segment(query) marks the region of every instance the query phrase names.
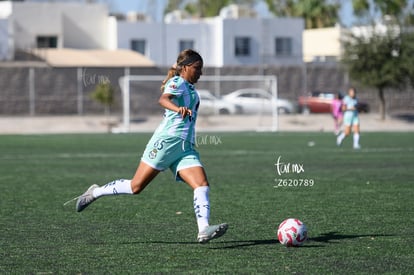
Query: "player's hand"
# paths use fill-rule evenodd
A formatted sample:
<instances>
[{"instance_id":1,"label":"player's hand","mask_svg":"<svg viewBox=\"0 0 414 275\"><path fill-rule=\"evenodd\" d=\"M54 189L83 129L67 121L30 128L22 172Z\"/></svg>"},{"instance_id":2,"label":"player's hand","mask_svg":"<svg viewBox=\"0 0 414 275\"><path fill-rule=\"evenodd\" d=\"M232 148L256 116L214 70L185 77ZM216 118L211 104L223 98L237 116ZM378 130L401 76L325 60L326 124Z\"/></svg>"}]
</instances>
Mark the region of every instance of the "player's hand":
<instances>
[{"instance_id":1,"label":"player's hand","mask_svg":"<svg viewBox=\"0 0 414 275\"><path fill-rule=\"evenodd\" d=\"M192 115L192 111L186 107L179 107L178 111L177 111L181 116L184 119L187 115L191 117Z\"/></svg>"}]
</instances>

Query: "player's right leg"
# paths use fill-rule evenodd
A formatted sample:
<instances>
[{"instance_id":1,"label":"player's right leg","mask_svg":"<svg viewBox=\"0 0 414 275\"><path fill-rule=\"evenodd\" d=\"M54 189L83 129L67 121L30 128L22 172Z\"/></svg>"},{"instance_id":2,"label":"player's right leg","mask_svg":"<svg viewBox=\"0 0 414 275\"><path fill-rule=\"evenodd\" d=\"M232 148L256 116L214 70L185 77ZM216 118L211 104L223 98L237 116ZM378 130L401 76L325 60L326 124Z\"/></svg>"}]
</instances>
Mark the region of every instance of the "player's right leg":
<instances>
[{"instance_id":1,"label":"player's right leg","mask_svg":"<svg viewBox=\"0 0 414 275\"><path fill-rule=\"evenodd\" d=\"M337 146L340 146L345 138L349 135L351 131L352 119L353 115L349 113L345 113L343 117L344 131L340 133L337 137L336 142Z\"/></svg>"},{"instance_id":2,"label":"player's right leg","mask_svg":"<svg viewBox=\"0 0 414 275\"><path fill-rule=\"evenodd\" d=\"M225 234L228 228L228 224L224 223L216 225L210 225L209 222L210 211L209 190L209 185L203 166L196 166L201 164L198 158L198 154L195 153L193 163L195 166L179 170L178 176L194 189L194 208L198 229L197 241L200 243L206 243L213 239L218 238ZM182 165L189 164L190 160L184 158L180 164Z\"/></svg>"},{"instance_id":3,"label":"player's right leg","mask_svg":"<svg viewBox=\"0 0 414 275\"><path fill-rule=\"evenodd\" d=\"M197 237L197 241L202 244L206 243L213 239L221 237L223 235L224 235L228 228L228 224L227 223L223 223L221 224L215 225L211 225L207 226L204 230L198 233Z\"/></svg>"},{"instance_id":4,"label":"player's right leg","mask_svg":"<svg viewBox=\"0 0 414 275\"><path fill-rule=\"evenodd\" d=\"M132 180L122 179L115 180L103 186L99 186L95 184L89 187L87 191L77 198L76 209L79 213L97 199L103 196L125 194L139 194L155 177L160 171L153 168L144 162L141 161Z\"/></svg>"},{"instance_id":5,"label":"player's right leg","mask_svg":"<svg viewBox=\"0 0 414 275\"><path fill-rule=\"evenodd\" d=\"M351 126L346 125L343 132L340 133L337 137L336 142L337 146L341 146L342 143L345 138L345 137L349 135L351 131Z\"/></svg>"}]
</instances>

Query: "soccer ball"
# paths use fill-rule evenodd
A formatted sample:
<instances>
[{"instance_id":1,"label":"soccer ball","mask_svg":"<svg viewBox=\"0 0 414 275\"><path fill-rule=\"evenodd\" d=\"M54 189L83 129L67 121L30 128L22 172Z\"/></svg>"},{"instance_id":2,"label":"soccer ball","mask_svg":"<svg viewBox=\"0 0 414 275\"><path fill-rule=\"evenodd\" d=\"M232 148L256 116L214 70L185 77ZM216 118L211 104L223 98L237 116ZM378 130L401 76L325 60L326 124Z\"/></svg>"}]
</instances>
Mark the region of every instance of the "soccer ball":
<instances>
[{"instance_id":1,"label":"soccer ball","mask_svg":"<svg viewBox=\"0 0 414 275\"><path fill-rule=\"evenodd\" d=\"M278 233L278 239L280 243L288 247L293 246L300 246L306 241L307 237L307 229L305 224L298 219L290 218L289 218L285 220L279 225L277 235Z\"/></svg>"}]
</instances>

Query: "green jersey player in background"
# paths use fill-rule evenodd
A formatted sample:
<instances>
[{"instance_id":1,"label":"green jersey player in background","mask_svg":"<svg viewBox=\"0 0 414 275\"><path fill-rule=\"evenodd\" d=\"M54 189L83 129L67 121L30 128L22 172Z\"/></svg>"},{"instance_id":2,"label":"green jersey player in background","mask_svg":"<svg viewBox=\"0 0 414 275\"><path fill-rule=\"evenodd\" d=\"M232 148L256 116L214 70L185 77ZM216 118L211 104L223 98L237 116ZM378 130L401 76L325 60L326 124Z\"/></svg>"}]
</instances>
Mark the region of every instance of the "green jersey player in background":
<instances>
[{"instance_id":1,"label":"green jersey player in background","mask_svg":"<svg viewBox=\"0 0 414 275\"><path fill-rule=\"evenodd\" d=\"M356 97L356 92L355 88L349 88L348 95L344 97L343 102L343 112L344 114L343 119L343 123L345 127L344 131L337 138L337 145L340 146L345 138L351 133L351 127L353 132L353 149L360 149L359 139L360 137L360 131L359 127L360 123L358 113L357 107L358 101Z\"/></svg>"}]
</instances>

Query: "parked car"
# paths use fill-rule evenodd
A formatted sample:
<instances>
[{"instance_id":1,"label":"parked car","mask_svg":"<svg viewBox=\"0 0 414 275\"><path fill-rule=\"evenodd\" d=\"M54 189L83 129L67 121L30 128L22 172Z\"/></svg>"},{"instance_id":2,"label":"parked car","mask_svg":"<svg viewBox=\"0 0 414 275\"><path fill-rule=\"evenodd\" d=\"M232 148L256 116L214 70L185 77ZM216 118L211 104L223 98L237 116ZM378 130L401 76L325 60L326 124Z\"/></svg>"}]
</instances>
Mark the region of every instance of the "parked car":
<instances>
[{"instance_id":1,"label":"parked car","mask_svg":"<svg viewBox=\"0 0 414 275\"><path fill-rule=\"evenodd\" d=\"M256 88L246 88L244 89L240 89L233 92L222 97L224 100L241 106L243 114L257 114L255 113L272 114L272 100L273 98L271 94L265 90ZM275 98L275 102L276 108L279 114L283 113L285 114L292 113L296 112L295 104L290 101L285 99Z\"/></svg>"},{"instance_id":2,"label":"parked car","mask_svg":"<svg viewBox=\"0 0 414 275\"><path fill-rule=\"evenodd\" d=\"M199 113L201 115L211 115L218 114L223 115L236 114L241 113L241 107L234 104L226 101L213 95L210 91L206 90L197 90L199 94L200 98L200 102Z\"/></svg>"},{"instance_id":3,"label":"parked car","mask_svg":"<svg viewBox=\"0 0 414 275\"><path fill-rule=\"evenodd\" d=\"M316 91L307 96L300 96L298 100L299 106L299 111L303 113L331 113L331 108L332 102L338 92L324 92ZM365 102L359 102L357 106L358 111L360 112L369 113L369 104Z\"/></svg>"}]
</instances>

